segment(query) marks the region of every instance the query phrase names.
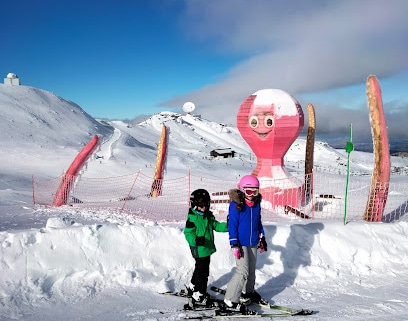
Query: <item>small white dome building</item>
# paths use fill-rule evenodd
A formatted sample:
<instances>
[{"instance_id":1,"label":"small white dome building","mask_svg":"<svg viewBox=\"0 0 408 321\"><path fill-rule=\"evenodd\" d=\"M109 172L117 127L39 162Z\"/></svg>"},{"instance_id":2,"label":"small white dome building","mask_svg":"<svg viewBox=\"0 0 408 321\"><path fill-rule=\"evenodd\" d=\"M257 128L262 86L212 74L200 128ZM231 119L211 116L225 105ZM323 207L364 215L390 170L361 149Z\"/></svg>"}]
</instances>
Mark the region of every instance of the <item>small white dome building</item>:
<instances>
[{"instance_id":1,"label":"small white dome building","mask_svg":"<svg viewBox=\"0 0 408 321\"><path fill-rule=\"evenodd\" d=\"M182 108L185 113L189 114L193 112L195 108L195 104L191 102L187 102L185 103L184 103Z\"/></svg>"},{"instance_id":2,"label":"small white dome building","mask_svg":"<svg viewBox=\"0 0 408 321\"><path fill-rule=\"evenodd\" d=\"M16 74L12 73L8 73L6 78L4 78L4 84L7 85L20 85L20 80L18 76Z\"/></svg>"}]
</instances>

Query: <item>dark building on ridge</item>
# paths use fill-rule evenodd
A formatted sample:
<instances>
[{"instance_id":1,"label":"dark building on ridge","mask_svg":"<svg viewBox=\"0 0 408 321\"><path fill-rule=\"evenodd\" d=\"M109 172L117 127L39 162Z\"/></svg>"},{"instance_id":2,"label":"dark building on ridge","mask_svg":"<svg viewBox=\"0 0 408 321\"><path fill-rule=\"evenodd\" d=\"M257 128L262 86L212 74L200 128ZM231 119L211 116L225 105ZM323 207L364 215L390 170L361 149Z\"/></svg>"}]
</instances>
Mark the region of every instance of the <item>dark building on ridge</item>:
<instances>
[{"instance_id":1,"label":"dark building on ridge","mask_svg":"<svg viewBox=\"0 0 408 321\"><path fill-rule=\"evenodd\" d=\"M227 148L223 149L215 149L210 152L210 155L214 157L225 157L223 158L234 157L235 155L235 151L234 151L230 148Z\"/></svg>"}]
</instances>

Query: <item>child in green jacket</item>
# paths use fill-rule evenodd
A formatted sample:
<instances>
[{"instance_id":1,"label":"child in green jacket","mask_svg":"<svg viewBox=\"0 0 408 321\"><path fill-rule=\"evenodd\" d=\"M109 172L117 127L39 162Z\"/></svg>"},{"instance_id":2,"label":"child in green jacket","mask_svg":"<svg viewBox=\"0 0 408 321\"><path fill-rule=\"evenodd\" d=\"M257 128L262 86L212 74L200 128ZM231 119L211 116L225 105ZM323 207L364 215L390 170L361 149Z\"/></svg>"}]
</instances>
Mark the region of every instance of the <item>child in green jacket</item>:
<instances>
[{"instance_id":1,"label":"child in green jacket","mask_svg":"<svg viewBox=\"0 0 408 321\"><path fill-rule=\"evenodd\" d=\"M192 296L193 305L198 302L202 304L211 305L209 296L207 294L207 286L209 274L210 261L210 257L216 250L214 239L214 230L218 232L228 232L227 222L218 222L215 218L213 214L209 209L211 200L208 191L204 189L198 189L191 194L190 201L190 207L184 231L185 237L190 247L191 253L195 260L195 268L189 286L189 291Z\"/></svg>"}]
</instances>

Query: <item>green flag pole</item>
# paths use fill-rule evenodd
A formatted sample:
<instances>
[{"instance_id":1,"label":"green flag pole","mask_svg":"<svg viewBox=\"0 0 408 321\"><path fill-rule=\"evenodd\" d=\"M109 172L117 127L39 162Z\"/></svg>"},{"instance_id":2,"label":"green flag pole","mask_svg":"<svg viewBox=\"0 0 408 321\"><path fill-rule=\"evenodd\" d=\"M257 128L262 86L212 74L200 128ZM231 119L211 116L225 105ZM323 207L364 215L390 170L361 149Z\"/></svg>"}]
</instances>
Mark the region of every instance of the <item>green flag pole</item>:
<instances>
[{"instance_id":1,"label":"green flag pole","mask_svg":"<svg viewBox=\"0 0 408 321\"><path fill-rule=\"evenodd\" d=\"M352 143L352 124L350 124L349 139L349 140L346 144L346 151L348 154L347 167L346 184L344 212L344 225L346 225L347 221L347 203L348 193L348 189L350 166L350 154L354 149L354 147Z\"/></svg>"}]
</instances>

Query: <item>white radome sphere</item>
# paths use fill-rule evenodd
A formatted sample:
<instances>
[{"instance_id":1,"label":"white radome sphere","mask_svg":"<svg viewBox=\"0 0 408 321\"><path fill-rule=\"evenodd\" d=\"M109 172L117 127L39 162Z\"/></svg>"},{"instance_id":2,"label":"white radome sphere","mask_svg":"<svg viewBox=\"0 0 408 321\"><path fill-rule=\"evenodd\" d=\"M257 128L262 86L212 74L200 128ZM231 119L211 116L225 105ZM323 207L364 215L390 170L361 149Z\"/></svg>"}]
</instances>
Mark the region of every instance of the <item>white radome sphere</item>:
<instances>
[{"instance_id":1,"label":"white radome sphere","mask_svg":"<svg viewBox=\"0 0 408 321\"><path fill-rule=\"evenodd\" d=\"M12 73L8 73L7 76L8 79L14 79L18 78L16 74Z\"/></svg>"},{"instance_id":2,"label":"white radome sphere","mask_svg":"<svg viewBox=\"0 0 408 321\"><path fill-rule=\"evenodd\" d=\"M185 102L182 108L185 113L192 113L190 112L194 111L195 107L194 103L190 102L186 102L186 104Z\"/></svg>"}]
</instances>

